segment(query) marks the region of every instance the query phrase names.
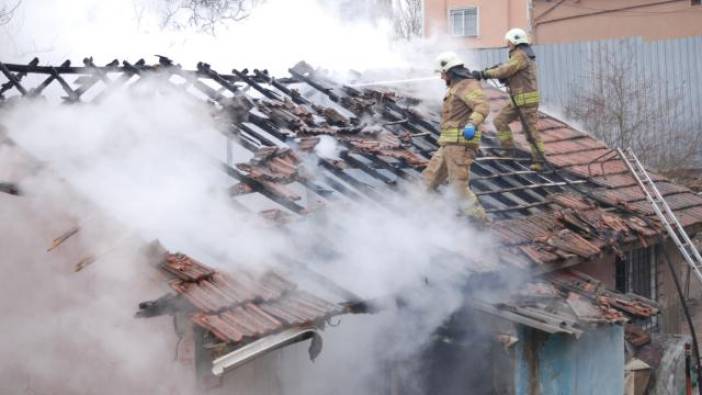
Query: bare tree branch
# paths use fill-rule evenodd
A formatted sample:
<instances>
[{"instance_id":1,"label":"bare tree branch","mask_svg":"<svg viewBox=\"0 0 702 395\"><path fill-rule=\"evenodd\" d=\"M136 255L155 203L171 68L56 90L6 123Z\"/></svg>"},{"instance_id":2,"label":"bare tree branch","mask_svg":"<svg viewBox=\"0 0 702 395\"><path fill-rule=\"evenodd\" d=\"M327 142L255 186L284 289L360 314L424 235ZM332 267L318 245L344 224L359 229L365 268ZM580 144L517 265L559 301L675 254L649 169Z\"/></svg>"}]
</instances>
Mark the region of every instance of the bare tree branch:
<instances>
[{"instance_id":1,"label":"bare tree branch","mask_svg":"<svg viewBox=\"0 0 702 395\"><path fill-rule=\"evenodd\" d=\"M422 0L394 0L393 7L393 21L395 36L399 39L410 40L421 36L423 23Z\"/></svg>"},{"instance_id":2,"label":"bare tree branch","mask_svg":"<svg viewBox=\"0 0 702 395\"><path fill-rule=\"evenodd\" d=\"M22 0L18 0L12 5L8 5L8 1L2 0L0 3L0 18L0 25L4 25L10 22L14 14L14 13L21 4Z\"/></svg>"},{"instance_id":3,"label":"bare tree branch","mask_svg":"<svg viewBox=\"0 0 702 395\"><path fill-rule=\"evenodd\" d=\"M228 21L240 21L248 17L252 9L266 0L166 0L166 8L161 26L170 26L178 28L182 27L176 19L176 15L180 13L186 15L187 23L211 34L215 34L215 30L219 24Z\"/></svg>"},{"instance_id":4,"label":"bare tree branch","mask_svg":"<svg viewBox=\"0 0 702 395\"><path fill-rule=\"evenodd\" d=\"M584 76L583 83L574 85L572 98L566 106L566 115L582 123L585 128L610 146L624 148L631 147L638 153L646 164L662 171L688 166L702 148L702 135L692 132L693 128L678 115L682 99L679 87L674 87L667 81L656 80L637 72L634 49L630 47L618 48L616 53L610 50L600 56L601 61L597 63L593 61L588 75ZM665 97L661 97L661 92L666 92Z\"/></svg>"}]
</instances>

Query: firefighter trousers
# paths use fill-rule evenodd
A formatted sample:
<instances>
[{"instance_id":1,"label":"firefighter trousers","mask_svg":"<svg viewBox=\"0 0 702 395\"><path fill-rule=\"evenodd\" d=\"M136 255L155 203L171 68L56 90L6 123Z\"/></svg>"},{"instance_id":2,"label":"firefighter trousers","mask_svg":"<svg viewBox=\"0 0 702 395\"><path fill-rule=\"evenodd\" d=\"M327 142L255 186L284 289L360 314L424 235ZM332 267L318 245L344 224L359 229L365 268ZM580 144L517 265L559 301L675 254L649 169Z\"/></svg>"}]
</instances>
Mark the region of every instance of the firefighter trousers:
<instances>
[{"instance_id":1,"label":"firefighter trousers","mask_svg":"<svg viewBox=\"0 0 702 395\"><path fill-rule=\"evenodd\" d=\"M450 185L459 201L457 205L462 213L481 220L486 220L486 214L477 197L469 188L470 167L475 159L477 151L476 146L470 145L453 144L451 145L443 145L435 152L423 173L425 184L428 190L434 190L447 179Z\"/></svg>"},{"instance_id":2,"label":"firefighter trousers","mask_svg":"<svg viewBox=\"0 0 702 395\"><path fill-rule=\"evenodd\" d=\"M520 121L519 115L512 102L508 102L500 111L493 121L497 133L497 137L502 147L507 148L513 148L514 144L512 131L509 125L511 122ZM534 142L529 141L530 145L532 160L535 162L543 162L542 158L544 154L544 147L537 124L538 118L538 105L534 105L520 106L519 108L524 116L526 122L533 137Z\"/></svg>"}]
</instances>

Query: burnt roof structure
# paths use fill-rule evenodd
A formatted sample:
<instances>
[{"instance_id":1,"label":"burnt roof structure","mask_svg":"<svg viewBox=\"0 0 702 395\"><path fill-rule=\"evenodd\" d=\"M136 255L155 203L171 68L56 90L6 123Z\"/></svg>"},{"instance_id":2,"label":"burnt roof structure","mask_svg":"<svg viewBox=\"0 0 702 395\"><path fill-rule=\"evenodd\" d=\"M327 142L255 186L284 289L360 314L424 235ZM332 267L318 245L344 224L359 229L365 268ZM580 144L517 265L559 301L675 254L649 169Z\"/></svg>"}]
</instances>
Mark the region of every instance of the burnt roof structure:
<instances>
[{"instance_id":1,"label":"burnt roof structure","mask_svg":"<svg viewBox=\"0 0 702 395\"><path fill-rule=\"evenodd\" d=\"M439 114L416 100L384 89L357 88L341 84L302 62L288 70L291 75L277 79L264 70L235 70L221 74L207 64L199 63L196 70L186 70L163 56L156 65L148 65L143 59L133 63L114 61L99 67L89 58L80 67L72 67L68 61L59 66L41 66L36 59L26 65L0 63L0 71L8 81L0 86L0 107L23 99L47 94L50 85L61 89L65 103L99 102L117 89L136 87L148 76L155 76L187 94L211 104L214 116L221 119L232 151L247 152L248 161L234 163L232 154L220 166L234 180L229 190L236 205L280 224L295 220L324 205L351 199L390 205L386 197L396 189L401 181L420 182L420 173L437 147ZM481 151L471 170L471 186L494 221L490 228L504 246L499 254L504 264L547 273L598 257L608 251L618 251L628 244L645 245L664 234L642 192L615 152L594 138L542 112L538 122L551 170L537 173L529 170L528 146L518 123L513 124L518 151L509 157L498 149L491 119L507 98L503 91L489 89L491 112L483 138ZM196 309L191 319L223 342L238 345L300 325L320 321L346 311L341 305L331 303L295 288L293 284L274 274L255 279L216 272L184 256L169 254L161 268L174 276L170 286ZM597 322L620 322L625 316L616 312L636 304L632 317L656 314L649 301L632 301L602 289L579 289L593 282L569 271L547 277L551 295L570 302L571 312ZM684 226L693 234L702 226L702 197L655 174L653 178ZM311 151L324 138L334 138L342 148L338 158L319 158L319 170L313 178L308 174L299 153ZM521 314L534 322L534 311L513 301L482 308L496 314ZM246 203L249 196L265 197L269 205L263 209ZM590 302L581 304L572 293Z\"/></svg>"},{"instance_id":2,"label":"burnt roof structure","mask_svg":"<svg viewBox=\"0 0 702 395\"><path fill-rule=\"evenodd\" d=\"M265 217L281 222L292 220L322 205L339 199L370 200L383 203L385 195L396 189L399 181L419 182L420 173L437 146L439 115L417 101L383 89L357 88L338 83L303 62L289 69L290 76L275 79L264 70L233 70L229 73L219 73L205 63L199 63L196 70L187 70L160 55L158 64L148 66L143 59L134 63L113 61L104 66L96 66L91 58L84 59L82 67L72 67L68 61L57 67L39 65L37 58L26 65L0 63L0 72L8 79L0 88L0 103L8 103L18 96L33 97L43 94L50 84L58 84L67 102L100 101L116 89L137 86L146 76L156 75L176 88L212 104L228 126L224 132L232 138L232 145L249 150L251 159L244 163L222 163L222 167L236 181L229 191L244 209L247 195L263 195L272 203L264 209L256 208ZM552 270L592 258L609 249L617 249L627 243L644 243L663 234L644 195L615 152L596 139L542 112L538 123L552 170L536 173L528 169L527 144L518 121L512 125L519 150L508 158L498 149L490 120L507 99L503 91L489 89L491 109L480 154L471 170L471 187L495 221L493 229L505 246L504 260L514 263L524 257L541 269ZM702 224L702 197L653 173L654 180L684 226L695 234ZM343 147L338 159L320 158L321 176L309 177L301 163L298 152L311 151L323 136L331 136ZM32 87L28 85L30 75L45 77Z\"/></svg>"}]
</instances>

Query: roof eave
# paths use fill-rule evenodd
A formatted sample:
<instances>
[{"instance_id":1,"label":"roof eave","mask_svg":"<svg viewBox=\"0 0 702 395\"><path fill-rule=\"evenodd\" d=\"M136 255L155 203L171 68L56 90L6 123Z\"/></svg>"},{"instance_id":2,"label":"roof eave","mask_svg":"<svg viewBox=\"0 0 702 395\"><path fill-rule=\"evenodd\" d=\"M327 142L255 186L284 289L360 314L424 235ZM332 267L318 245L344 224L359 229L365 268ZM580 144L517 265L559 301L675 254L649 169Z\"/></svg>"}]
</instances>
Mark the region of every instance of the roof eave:
<instances>
[{"instance_id":1,"label":"roof eave","mask_svg":"<svg viewBox=\"0 0 702 395\"><path fill-rule=\"evenodd\" d=\"M320 350L321 344L321 337L317 328L308 327L298 328L290 328L269 336L263 337L218 358L212 362L212 373L216 376L220 376L256 358L280 348L309 339L313 339L310 348L310 357L314 358ZM317 350L313 350L316 346Z\"/></svg>"}]
</instances>

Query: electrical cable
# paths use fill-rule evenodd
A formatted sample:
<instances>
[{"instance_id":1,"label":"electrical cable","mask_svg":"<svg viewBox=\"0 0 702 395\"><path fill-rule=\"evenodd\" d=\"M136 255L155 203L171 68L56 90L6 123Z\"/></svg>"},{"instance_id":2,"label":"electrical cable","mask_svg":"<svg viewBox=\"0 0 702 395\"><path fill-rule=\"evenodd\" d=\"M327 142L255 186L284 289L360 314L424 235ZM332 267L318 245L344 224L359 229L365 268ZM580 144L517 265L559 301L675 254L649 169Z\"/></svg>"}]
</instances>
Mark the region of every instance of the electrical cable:
<instances>
[{"instance_id":1,"label":"electrical cable","mask_svg":"<svg viewBox=\"0 0 702 395\"><path fill-rule=\"evenodd\" d=\"M580 5L570 4L563 4L562 7L592 11L597 12L602 12L621 13L625 13L630 14L624 16L642 16L661 15L683 13L688 13L692 10L688 9L684 9L665 11L640 11L628 9L620 9L614 8L610 9L602 8L589 7ZM667 3L649 3L651 4L642 4L638 6L640 7L663 5ZM672 3L676 1L672 1L668 3ZM586 14L581 16L587 16Z\"/></svg>"}]
</instances>

